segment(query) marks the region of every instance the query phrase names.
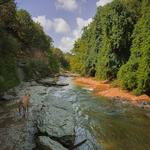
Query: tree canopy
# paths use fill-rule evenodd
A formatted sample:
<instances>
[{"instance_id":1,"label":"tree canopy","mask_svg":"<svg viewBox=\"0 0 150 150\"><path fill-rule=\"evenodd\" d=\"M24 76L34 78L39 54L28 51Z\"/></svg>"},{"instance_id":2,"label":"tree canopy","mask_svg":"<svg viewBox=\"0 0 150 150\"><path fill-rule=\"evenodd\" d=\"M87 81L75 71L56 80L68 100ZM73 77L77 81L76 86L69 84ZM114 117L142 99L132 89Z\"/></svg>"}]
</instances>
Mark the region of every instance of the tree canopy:
<instances>
[{"instance_id":1,"label":"tree canopy","mask_svg":"<svg viewBox=\"0 0 150 150\"><path fill-rule=\"evenodd\" d=\"M150 3L148 0L144 0L142 5L141 16L135 26L132 37L133 38L132 43L131 51L131 55L127 63L121 67L121 68L118 74L118 79L120 80L121 84L122 87L126 89L133 90L135 93L140 94L146 92L144 93L148 93L150 90Z\"/></svg>"},{"instance_id":2,"label":"tree canopy","mask_svg":"<svg viewBox=\"0 0 150 150\"><path fill-rule=\"evenodd\" d=\"M75 42L74 47L72 51L73 56L70 62L72 71L80 73L83 75L96 77L98 79L118 80L122 88L126 89L131 90L138 94L144 93L150 91L150 71L149 62L150 56L149 52L150 48L150 2L147 0L114 0L114 1L102 7L98 7L96 14L93 19L92 23L83 29L83 33L81 37Z\"/></svg>"},{"instance_id":3,"label":"tree canopy","mask_svg":"<svg viewBox=\"0 0 150 150\"><path fill-rule=\"evenodd\" d=\"M29 78L39 77L43 77L59 71L59 67L55 57L52 50L54 46L53 47L53 42L52 38L45 34L41 25L33 21L31 15L25 10L17 10L16 5L14 0L3 0L0 4L0 60L0 92L4 90L14 86L19 83L19 81L17 69L17 65L21 60L27 63L25 70L26 74ZM36 58L34 53L40 53L41 57Z\"/></svg>"}]
</instances>

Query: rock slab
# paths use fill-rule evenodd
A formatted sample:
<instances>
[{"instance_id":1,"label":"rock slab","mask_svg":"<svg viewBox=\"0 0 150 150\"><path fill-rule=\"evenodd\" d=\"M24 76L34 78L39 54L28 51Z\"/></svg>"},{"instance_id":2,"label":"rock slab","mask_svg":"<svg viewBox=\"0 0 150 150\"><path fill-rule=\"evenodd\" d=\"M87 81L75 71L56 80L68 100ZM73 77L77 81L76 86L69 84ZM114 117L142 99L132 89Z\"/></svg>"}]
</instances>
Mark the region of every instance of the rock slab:
<instances>
[{"instance_id":1,"label":"rock slab","mask_svg":"<svg viewBox=\"0 0 150 150\"><path fill-rule=\"evenodd\" d=\"M48 137L44 136L39 136L36 142L37 142L38 148L41 150L68 150L62 146L62 145L57 142L53 140Z\"/></svg>"}]
</instances>

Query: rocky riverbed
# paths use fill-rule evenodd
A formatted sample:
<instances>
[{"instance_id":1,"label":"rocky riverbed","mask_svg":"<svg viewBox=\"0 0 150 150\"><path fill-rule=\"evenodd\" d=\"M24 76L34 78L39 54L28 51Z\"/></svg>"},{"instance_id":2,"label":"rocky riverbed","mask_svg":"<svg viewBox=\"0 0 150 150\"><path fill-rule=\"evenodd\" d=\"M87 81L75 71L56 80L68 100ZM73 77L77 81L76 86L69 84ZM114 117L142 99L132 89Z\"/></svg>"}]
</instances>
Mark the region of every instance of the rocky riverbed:
<instances>
[{"instance_id":1,"label":"rocky riverbed","mask_svg":"<svg viewBox=\"0 0 150 150\"><path fill-rule=\"evenodd\" d=\"M61 78L56 83L56 79L52 79L48 79L42 80L38 83L34 81L29 83L30 82L23 83L17 87L13 89L11 89L8 93L3 96L3 100L0 105L0 150L30 150L34 149L59 150L71 149L73 147L75 138L74 112L73 111L71 102L63 100L59 97L54 95L53 91L63 86L67 86L69 83L62 83ZM22 118L19 114L17 108L17 101L26 93L30 93L31 96L30 101L30 106L28 115L26 118ZM52 86L56 85L56 87L50 87L50 83Z\"/></svg>"},{"instance_id":2,"label":"rocky riverbed","mask_svg":"<svg viewBox=\"0 0 150 150\"><path fill-rule=\"evenodd\" d=\"M70 77L61 77L63 76L53 79L49 78L36 82L35 81L23 83L17 87L7 92L3 97L3 101L0 101L0 150L66 150L120 150L148 150L150 146L150 109L143 109L144 106L138 107L125 100L123 101L118 98L114 100L101 97L95 95L90 87L79 86L75 84ZM30 93L31 96L28 116L25 119L20 116L17 109L17 100L26 93ZM144 103L141 105L148 105Z\"/></svg>"}]
</instances>

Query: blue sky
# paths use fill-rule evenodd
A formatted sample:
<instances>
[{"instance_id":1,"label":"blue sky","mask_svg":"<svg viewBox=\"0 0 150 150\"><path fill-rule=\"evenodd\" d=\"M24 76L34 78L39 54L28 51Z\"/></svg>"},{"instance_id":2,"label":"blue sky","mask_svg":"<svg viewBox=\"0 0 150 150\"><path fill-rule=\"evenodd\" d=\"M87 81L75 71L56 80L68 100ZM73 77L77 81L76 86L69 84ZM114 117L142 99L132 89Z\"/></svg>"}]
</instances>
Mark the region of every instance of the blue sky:
<instances>
[{"instance_id":1,"label":"blue sky","mask_svg":"<svg viewBox=\"0 0 150 150\"><path fill-rule=\"evenodd\" d=\"M82 30L83 27L87 25L92 21L92 17L96 14L96 9L98 6L102 6L112 1L113 0L16 0L17 4L17 8L20 9L20 8L25 9L31 14L33 19L35 22L39 22L43 27L45 32L53 38L54 42L54 46L59 48L66 52L70 51L70 49L72 49L74 41L81 36Z\"/></svg>"}]
</instances>

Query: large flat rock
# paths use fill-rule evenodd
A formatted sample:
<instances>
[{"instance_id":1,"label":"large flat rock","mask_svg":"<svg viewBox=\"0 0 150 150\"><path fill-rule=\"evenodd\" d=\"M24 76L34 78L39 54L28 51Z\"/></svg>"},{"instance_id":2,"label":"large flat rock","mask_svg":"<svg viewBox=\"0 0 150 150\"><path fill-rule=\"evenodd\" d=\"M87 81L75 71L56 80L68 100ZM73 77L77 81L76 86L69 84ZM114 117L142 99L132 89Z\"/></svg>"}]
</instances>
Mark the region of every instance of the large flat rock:
<instances>
[{"instance_id":1,"label":"large flat rock","mask_svg":"<svg viewBox=\"0 0 150 150\"><path fill-rule=\"evenodd\" d=\"M62 145L57 142L53 140L48 137L44 136L39 136L37 139L37 144L39 149L42 150L68 150L62 146Z\"/></svg>"},{"instance_id":2,"label":"large flat rock","mask_svg":"<svg viewBox=\"0 0 150 150\"><path fill-rule=\"evenodd\" d=\"M7 145L2 147L2 149L10 149L14 146L16 150L32 150L35 145L34 138L35 140L35 135L39 141L44 145L48 144L48 145L52 144L55 147L60 147L60 146L68 148L68 149L74 145L75 134L74 113L72 108L72 104L68 100L62 99L60 94L63 90L63 87L51 86L44 86L33 81L31 82L23 82L18 86L8 93L10 95L15 97L12 106L9 101L7 102L10 106L11 109L9 111L10 120L6 119L9 128L8 127L7 139L4 139L3 143L7 143ZM17 111L17 104L21 97L25 95L27 92L31 95L30 99L29 112L26 118L22 118L22 115L19 115ZM0 111L4 114L2 117L6 118L8 114L7 112L4 113L5 109ZM5 128L1 130L1 137L5 136ZM12 117L16 129L9 123L9 120L12 124ZM49 82L49 80L53 82L54 79L42 79ZM62 79L57 84L64 83ZM9 129L13 129L10 134ZM39 136L45 136L43 137L39 139ZM19 142L25 140L26 138L26 142ZM13 98L8 97L9 100ZM0 118L1 120L4 118ZM10 135L14 135L13 137ZM31 145L30 147L29 149L29 145ZM54 149L56 148L51 147Z\"/></svg>"},{"instance_id":3,"label":"large flat rock","mask_svg":"<svg viewBox=\"0 0 150 150\"><path fill-rule=\"evenodd\" d=\"M42 79L38 81L38 83L43 85L44 86L51 86L56 85L57 80L54 78L44 78L46 79Z\"/></svg>"},{"instance_id":4,"label":"large flat rock","mask_svg":"<svg viewBox=\"0 0 150 150\"><path fill-rule=\"evenodd\" d=\"M38 120L37 126L40 134L45 134L53 139L60 141L59 142L67 147L69 147L73 145L75 136L75 132L74 129L75 129L73 113L72 107L70 102L65 101L61 99L51 95L48 95L46 101L46 105L42 105L44 106L41 111L41 115Z\"/></svg>"}]
</instances>

